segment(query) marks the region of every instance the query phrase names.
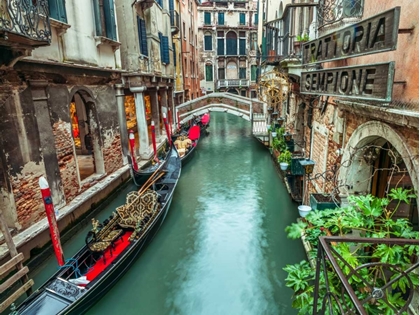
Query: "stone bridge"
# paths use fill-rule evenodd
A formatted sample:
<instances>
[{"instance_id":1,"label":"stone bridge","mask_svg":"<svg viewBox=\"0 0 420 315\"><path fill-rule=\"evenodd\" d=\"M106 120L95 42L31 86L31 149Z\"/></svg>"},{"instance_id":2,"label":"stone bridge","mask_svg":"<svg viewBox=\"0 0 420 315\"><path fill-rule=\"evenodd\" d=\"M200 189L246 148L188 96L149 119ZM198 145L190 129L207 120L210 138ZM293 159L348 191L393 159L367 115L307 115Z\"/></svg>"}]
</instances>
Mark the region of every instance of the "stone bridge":
<instances>
[{"instance_id":1,"label":"stone bridge","mask_svg":"<svg viewBox=\"0 0 420 315\"><path fill-rule=\"evenodd\" d=\"M266 111L267 109L265 103L255 99L252 99L230 93L218 93L212 93L176 106L175 112L181 124L191 119L195 116L203 114L210 111L217 111L224 112L236 115L244 119L252 122L255 120L261 120L262 117L266 117Z\"/></svg>"}]
</instances>

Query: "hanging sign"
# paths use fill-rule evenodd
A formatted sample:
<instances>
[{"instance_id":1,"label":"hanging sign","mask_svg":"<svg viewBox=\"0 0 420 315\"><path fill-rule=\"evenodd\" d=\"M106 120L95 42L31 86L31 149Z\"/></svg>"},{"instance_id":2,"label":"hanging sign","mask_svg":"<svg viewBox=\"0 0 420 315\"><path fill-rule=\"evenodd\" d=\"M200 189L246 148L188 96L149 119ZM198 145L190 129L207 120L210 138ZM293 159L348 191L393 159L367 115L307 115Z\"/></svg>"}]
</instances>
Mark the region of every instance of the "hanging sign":
<instances>
[{"instance_id":1,"label":"hanging sign","mask_svg":"<svg viewBox=\"0 0 420 315\"><path fill-rule=\"evenodd\" d=\"M398 34L400 11L400 7L396 7L369 18L360 22L307 42L303 44L303 48L302 65L314 63L324 62L358 56L394 50L396 49Z\"/></svg>"},{"instance_id":2,"label":"hanging sign","mask_svg":"<svg viewBox=\"0 0 420 315\"><path fill-rule=\"evenodd\" d=\"M388 102L391 101L392 88L394 76L395 61L394 62L382 63L366 65L335 68L306 72L302 72L300 85L301 89L301 94L326 95L360 99L372 100Z\"/></svg>"}]
</instances>

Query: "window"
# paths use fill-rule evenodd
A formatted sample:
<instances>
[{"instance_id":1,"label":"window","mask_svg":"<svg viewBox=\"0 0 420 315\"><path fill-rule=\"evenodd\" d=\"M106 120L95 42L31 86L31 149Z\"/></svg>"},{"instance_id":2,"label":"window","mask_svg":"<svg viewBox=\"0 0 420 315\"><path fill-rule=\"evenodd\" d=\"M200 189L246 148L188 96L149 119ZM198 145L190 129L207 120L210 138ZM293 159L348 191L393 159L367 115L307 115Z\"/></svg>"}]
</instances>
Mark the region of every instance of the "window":
<instances>
[{"instance_id":1,"label":"window","mask_svg":"<svg viewBox=\"0 0 420 315\"><path fill-rule=\"evenodd\" d=\"M185 28L185 22L183 22L183 36L185 41L186 37L186 33L185 30L186 26Z\"/></svg>"},{"instance_id":2,"label":"window","mask_svg":"<svg viewBox=\"0 0 420 315\"><path fill-rule=\"evenodd\" d=\"M160 32L157 34L159 35L160 43L161 63L169 64L170 63L169 54L169 41L167 36L162 36L164 35Z\"/></svg>"},{"instance_id":3,"label":"window","mask_svg":"<svg viewBox=\"0 0 420 315\"><path fill-rule=\"evenodd\" d=\"M113 0L103 0L103 5L100 5L101 0L94 0L94 12L95 18L96 36L103 36L115 41L117 40L116 27L115 17L114 2Z\"/></svg>"},{"instance_id":4,"label":"window","mask_svg":"<svg viewBox=\"0 0 420 315\"><path fill-rule=\"evenodd\" d=\"M156 1L160 6L161 7L163 8L163 3L162 2L164 1L160 0L156 0Z\"/></svg>"},{"instance_id":5,"label":"window","mask_svg":"<svg viewBox=\"0 0 420 315\"><path fill-rule=\"evenodd\" d=\"M64 23L67 23L67 20L65 6L65 0L48 0L49 14L49 16ZM94 1L94 3L96 2L98 1Z\"/></svg>"},{"instance_id":6,"label":"window","mask_svg":"<svg viewBox=\"0 0 420 315\"><path fill-rule=\"evenodd\" d=\"M257 92L255 90L251 90L251 98L257 98Z\"/></svg>"},{"instance_id":7,"label":"window","mask_svg":"<svg viewBox=\"0 0 420 315\"><path fill-rule=\"evenodd\" d=\"M239 41L239 54L242 55L246 55L246 39L242 38L240 38Z\"/></svg>"},{"instance_id":8,"label":"window","mask_svg":"<svg viewBox=\"0 0 420 315\"><path fill-rule=\"evenodd\" d=\"M239 79L246 79L246 68L239 68Z\"/></svg>"},{"instance_id":9,"label":"window","mask_svg":"<svg viewBox=\"0 0 420 315\"><path fill-rule=\"evenodd\" d=\"M241 95L242 96L246 97L246 90L242 90L240 91Z\"/></svg>"},{"instance_id":10,"label":"window","mask_svg":"<svg viewBox=\"0 0 420 315\"><path fill-rule=\"evenodd\" d=\"M254 24L257 25L258 23L258 14L257 12L254 16Z\"/></svg>"},{"instance_id":11,"label":"window","mask_svg":"<svg viewBox=\"0 0 420 315\"><path fill-rule=\"evenodd\" d=\"M251 33L251 38L250 49L253 50L257 50L257 33Z\"/></svg>"},{"instance_id":12,"label":"window","mask_svg":"<svg viewBox=\"0 0 420 315\"><path fill-rule=\"evenodd\" d=\"M218 15L218 25L224 25L224 12L219 12Z\"/></svg>"},{"instance_id":13,"label":"window","mask_svg":"<svg viewBox=\"0 0 420 315\"><path fill-rule=\"evenodd\" d=\"M225 68L218 68L218 79L221 80L225 79Z\"/></svg>"},{"instance_id":14,"label":"window","mask_svg":"<svg viewBox=\"0 0 420 315\"><path fill-rule=\"evenodd\" d=\"M145 21L138 16L137 17L137 24L138 32L140 53L143 55L148 56L147 38L146 33L146 28Z\"/></svg>"},{"instance_id":15,"label":"window","mask_svg":"<svg viewBox=\"0 0 420 315\"><path fill-rule=\"evenodd\" d=\"M218 38L217 41L217 54L220 55L224 55L224 39L222 38Z\"/></svg>"},{"instance_id":16,"label":"window","mask_svg":"<svg viewBox=\"0 0 420 315\"><path fill-rule=\"evenodd\" d=\"M204 12L204 25L211 25L211 13L209 12Z\"/></svg>"},{"instance_id":17,"label":"window","mask_svg":"<svg viewBox=\"0 0 420 315\"><path fill-rule=\"evenodd\" d=\"M237 36L235 32L231 31L227 33L226 38L226 54L229 55L237 55Z\"/></svg>"},{"instance_id":18,"label":"window","mask_svg":"<svg viewBox=\"0 0 420 315\"><path fill-rule=\"evenodd\" d=\"M251 65L251 81L256 81L257 73L257 66L255 65Z\"/></svg>"},{"instance_id":19,"label":"window","mask_svg":"<svg viewBox=\"0 0 420 315\"><path fill-rule=\"evenodd\" d=\"M212 37L211 33L206 33L204 37L204 50L212 50Z\"/></svg>"},{"instance_id":20,"label":"window","mask_svg":"<svg viewBox=\"0 0 420 315\"><path fill-rule=\"evenodd\" d=\"M240 13L239 16L239 24L241 25L245 25L245 13Z\"/></svg>"},{"instance_id":21,"label":"window","mask_svg":"<svg viewBox=\"0 0 420 315\"><path fill-rule=\"evenodd\" d=\"M174 66L176 66L177 62L176 47L174 42L173 45L173 58Z\"/></svg>"},{"instance_id":22,"label":"window","mask_svg":"<svg viewBox=\"0 0 420 315\"><path fill-rule=\"evenodd\" d=\"M207 65L205 66L206 74L206 81L208 82L213 81L213 66L211 65Z\"/></svg>"}]
</instances>

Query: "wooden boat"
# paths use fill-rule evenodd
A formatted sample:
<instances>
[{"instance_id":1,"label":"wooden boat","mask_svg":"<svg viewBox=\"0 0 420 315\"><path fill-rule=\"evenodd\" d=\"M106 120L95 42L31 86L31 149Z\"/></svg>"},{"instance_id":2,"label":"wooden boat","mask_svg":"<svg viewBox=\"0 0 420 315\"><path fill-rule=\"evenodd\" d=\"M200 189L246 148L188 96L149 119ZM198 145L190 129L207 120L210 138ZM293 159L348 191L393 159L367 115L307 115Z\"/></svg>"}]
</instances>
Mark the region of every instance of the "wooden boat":
<instances>
[{"instance_id":1,"label":"wooden boat","mask_svg":"<svg viewBox=\"0 0 420 315\"><path fill-rule=\"evenodd\" d=\"M86 245L79 251L44 284L18 307L14 314L37 314L44 315L67 314L83 314L113 286L132 265L144 246L153 238L167 215L181 172L181 162L177 151L174 146L170 151L168 160L163 170L158 170L142 188L138 191L127 194L126 204L118 208L101 226L97 220L92 220L93 227L86 237Z\"/></svg>"},{"instance_id":2,"label":"wooden boat","mask_svg":"<svg viewBox=\"0 0 420 315\"><path fill-rule=\"evenodd\" d=\"M154 155L142 166L137 170L134 169L132 161L130 156L128 156L129 161L131 166L131 175L135 184L140 187L147 181L152 174L158 170L163 168L170 154L170 149L169 142L167 139L165 143L157 152L158 161L156 161Z\"/></svg>"},{"instance_id":3,"label":"wooden boat","mask_svg":"<svg viewBox=\"0 0 420 315\"><path fill-rule=\"evenodd\" d=\"M200 127L194 123L188 130L189 131L183 130L177 135L174 140L174 144L177 149L181 159L182 165L185 165L186 162L190 160L197 147L200 137Z\"/></svg>"},{"instance_id":4,"label":"wooden boat","mask_svg":"<svg viewBox=\"0 0 420 315\"><path fill-rule=\"evenodd\" d=\"M199 125L202 131L206 131L210 124L210 113L206 113L200 116L200 118Z\"/></svg>"}]
</instances>

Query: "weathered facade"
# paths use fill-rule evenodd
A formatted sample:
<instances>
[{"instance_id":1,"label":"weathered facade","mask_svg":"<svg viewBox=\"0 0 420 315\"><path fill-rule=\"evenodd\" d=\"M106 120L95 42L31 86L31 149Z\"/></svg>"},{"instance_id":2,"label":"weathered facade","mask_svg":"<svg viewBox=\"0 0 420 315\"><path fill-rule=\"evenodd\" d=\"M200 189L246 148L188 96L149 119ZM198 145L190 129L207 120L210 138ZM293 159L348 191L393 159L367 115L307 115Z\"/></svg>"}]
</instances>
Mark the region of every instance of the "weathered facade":
<instances>
[{"instance_id":1,"label":"weathered facade","mask_svg":"<svg viewBox=\"0 0 420 315\"><path fill-rule=\"evenodd\" d=\"M382 197L394 187L410 188L418 192L418 9L418 2L402 2L392 1L379 5L372 1L356 1L352 2L326 1L314 5L310 3L288 3L282 0L279 7L265 8L267 13L278 10L280 18L267 22L263 41L263 70L276 68L287 73L290 80L290 91L288 97L278 108L285 119L286 130L293 134L296 150L304 149L304 157L311 159L316 163L312 175L304 177L296 176L304 203L309 204L313 199L312 195L325 194L329 196L330 202L345 205L348 195L369 194ZM407 218L418 228L417 204L411 204L404 207L396 216ZM337 45L337 53L328 61L325 45L320 48L319 43L328 41L328 36L336 31ZM328 81L311 73L327 72ZM395 47L389 41L395 31ZM395 19L391 10L396 10L399 15ZM334 79L333 71L340 75L340 79ZM338 83L334 89L329 86L333 81ZM369 49L362 49L363 43L368 43ZM369 18L374 20L368 23L362 22ZM354 30L352 37L347 32ZM384 94L383 99L376 96ZM358 23L366 23L362 27Z\"/></svg>"},{"instance_id":2,"label":"weathered facade","mask_svg":"<svg viewBox=\"0 0 420 315\"><path fill-rule=\"evenodd\" d=\"M19 20L4 11L5 16L11 20L10 25L15 26L34 17L34 12L44 17L50 15L43 33L39 28L37 34L44 33L48 42L39 46L32 44L33 50L26 45L34 42L35 34L19 34L19 28L12 30L1 30L13 32L13 36L4 36L0 44L3 56L10 56L2 60L0 116L1 132L1 147L0 206L4 211L8 226L16 231L22 231L45 217L38 184L39 176L46 176L50 186L55 207L59 209L90 187L122 166L123 162L115 94L113 85L119 80L121 67L118 50L120 44L117 40L112 1L103 6L89 4L82 1L74 1L59 8L43 2L34 2L30 8L20 7L20 13L28 18ZM11 9L7 3L3 10Z\"/></svg>"},{"instance_id":3,"label":"weathered facade","mask_svg":"<svg viewBox=\"0 0 420 315\"><path fill-rule=\"evenodd\" d=\"M258 49L257 42L257 28L258 22L257 1L210 1L201 4L198 9L199 15L199 45L201 54L200 59L200 84L202 89L209 93L217 91L220 92L228 92L247 97L257 98L256 82L257 78L257 53Z\"/></svg>"}]
</instances>

